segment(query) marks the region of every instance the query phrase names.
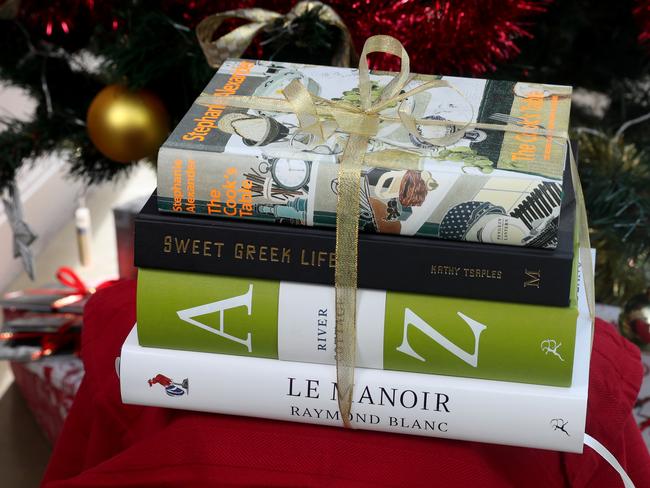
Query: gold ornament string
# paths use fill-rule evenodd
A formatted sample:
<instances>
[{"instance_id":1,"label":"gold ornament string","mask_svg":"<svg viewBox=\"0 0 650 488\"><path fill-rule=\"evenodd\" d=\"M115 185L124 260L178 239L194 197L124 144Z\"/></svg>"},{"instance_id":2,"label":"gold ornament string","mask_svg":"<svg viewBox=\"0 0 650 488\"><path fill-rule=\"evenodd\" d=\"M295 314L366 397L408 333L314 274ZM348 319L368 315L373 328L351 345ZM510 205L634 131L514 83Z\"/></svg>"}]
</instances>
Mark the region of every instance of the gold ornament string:
<instances>
[{"instance_id":1,"label":"gold ornament string","mask_svg":"<svg viewBox=\"0 0 650 488\"><path fill-rule=\"evenodd\" d=\"M339 163L336 226L335 290L336 294L336 360L339 409L346 427L351 427L350 418L356 358L356 306L359 203L361 168L372 153L366 155L369 139L377 133L380 121L400 123L411 134L421 140L437 146L449 146L462 138L465 130L478 128L498 131L540 135L564 140L567 144L572 176L575 184L580 253L590 315L594 319L594 296L589 234L583 193L567 132L507 124L473 123L473 110L469 121L455 121L415 118L406 108L405 100L419 92L440 88L452 89L468 101L463 94L446 80L428 80L410 90L404 90L411 80L408 55L400 42L394 37L379 35L367 39L359 60L359 88L361 107L342 101L333 101L313 95L297 80L293 80L283 91L285 100L265 97L249 96L218 96L203 94L195 102L202 105L217 105L296 114L301 130L313 135L311 146L323 144L335 130L350 134ZM376 101L372 102L367 55L374 52L382 52L401 57L401 72L395 73ZM418 158L410 157L399 160L395 157L381 158L383 168L418 169ZM441 137L423 137L417 126L454 126L460 129ZM393 104L398 105L398 117L383 115L380 111Z\"/></svg>"},{"instance_id":2,"label":"gold ornament string","mask_svg":"<svg viewBox=\"0 0 650 488\"><path fill-rule=\"evenodd\" d=\"M228 58L238 58L244 53L258 33L281 19L287 28L297 18L312 10L316 10L320 19L324 22L338 28L342 37L332 60L333 66L341 66L346 67L352 65L356 60L351 36L347 27L333 8L318 1L309 1L298 2L286 15L260 8L251 8L231 10L208 16L199 23L196 28L196 35L209 65L214 68L218 67ZM240 19L250 21L213 41L213 37L223 22L230 19Z\"/></svg>"}]
</instances>

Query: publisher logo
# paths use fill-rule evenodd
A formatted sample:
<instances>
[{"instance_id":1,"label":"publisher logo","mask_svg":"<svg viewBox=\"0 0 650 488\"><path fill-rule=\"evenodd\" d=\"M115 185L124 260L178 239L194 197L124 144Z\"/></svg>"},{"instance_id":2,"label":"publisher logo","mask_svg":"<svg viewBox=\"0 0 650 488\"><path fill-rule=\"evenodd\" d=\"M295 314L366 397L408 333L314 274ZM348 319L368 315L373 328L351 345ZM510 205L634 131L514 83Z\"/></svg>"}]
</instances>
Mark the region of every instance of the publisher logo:
<instances>
[{"instance_id":1,"label":"publisher logo","mask_svg":"<svg viewBox=\"0 0 650 488\"><path fill-rule=\"evenodd\" d=\"M156 384L160 385L164 388L165 392L168 396L175 397L182 396L189 393L189 382L186 377L181 383L174 382L168 377L161 374L157 374L156 376L148 380L147 381L150 387Z\"/></svg>"},{"instance_id":2,"label":"publisher logo","mask_svg":"<svg viewBox=\"0 0 650 488\"><path fill-rule=\"evenodd\" d=\"M560 431L564 432L567 436L571 436L565 428L568 423L568 421L564 421L564 419L560 418L555 418L550 421L550 425L552 426L554 432L555 431Z\"/></svg>"},{"instance_id":3,"label":"publisher logo","mask_svg":"<svg viewBox=\"0 0 650 488\"><path fill-rule=\"evenodd\" d=\"M555 356L563 362L565 361L558 350L562 345L562 343L557 341L553 339L547 339L541 342L541 349L544 353L546 355L550 354Z\"/></svg>"}]
</instances>

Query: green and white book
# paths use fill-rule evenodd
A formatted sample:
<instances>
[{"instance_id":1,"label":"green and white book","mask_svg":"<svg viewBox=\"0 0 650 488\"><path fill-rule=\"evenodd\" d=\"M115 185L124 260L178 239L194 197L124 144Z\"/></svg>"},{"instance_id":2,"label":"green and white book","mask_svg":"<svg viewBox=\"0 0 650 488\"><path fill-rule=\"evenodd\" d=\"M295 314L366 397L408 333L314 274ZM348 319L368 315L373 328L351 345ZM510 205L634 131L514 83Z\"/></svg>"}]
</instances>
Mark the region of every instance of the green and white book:
<instances>
[{"instance_id":1,"label":"green and white book","mask_svg":"<svg viewBox=\"0 0 650 488\"><path fill-rule=\"evenodd\" d=\"M357 363L358 367L467 377L558 386L571 385L578 310L576 300L576 273L574 269L571 307L564 308L528 305L362 289L357 294ZM137 305L138 337L141 346L175 349L323 364L335 364L335 293L332 287L309 284L149 269L139 270Z\"/></svg>"}]
</instances>

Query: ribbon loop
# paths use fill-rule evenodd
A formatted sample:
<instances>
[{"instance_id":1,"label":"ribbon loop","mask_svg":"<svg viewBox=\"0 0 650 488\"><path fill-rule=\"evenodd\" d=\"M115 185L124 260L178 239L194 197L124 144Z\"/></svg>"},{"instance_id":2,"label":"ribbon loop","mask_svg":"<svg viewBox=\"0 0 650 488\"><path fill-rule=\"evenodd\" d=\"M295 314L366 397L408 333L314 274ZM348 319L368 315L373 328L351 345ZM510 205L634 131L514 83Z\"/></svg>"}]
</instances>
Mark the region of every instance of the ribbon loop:
<instances>
[{"instance_id":1,"label":"ribbon loop","mask_svg":"<svg viewBox=\"0 0 650 488\"><path fill-rule=\"evenodd\" d=\"M232 10L209 16L202 20L196 27L197 38L210 67L219 67L228 57L240 57L248 47L258 32L271 22L282 17L278 13L258 8ZM212 36L227 19L239 19L251 21L250 23L241 26L212 42Z\"/></svg>"},{"instance_id":2,"label":"ribbon loop","mask_svg":"<svg viewBox=\"0 0 650 488\"><path fill-rule=\"evenodd\" d=\"M307 12L318 9L318 16L322 21L339 29L341 33L341 41L333 56L332 63L336 66L349 66L356 58L349 31L340 17L330 6L317 1L305 0L298 3L285 15L261 8L250 8L230 10L209 16L202 20L196 27L196 35L208 63L212 68L217 68L228 58L241 57L258 33L280 19L284 19L287 24ZM248 20L250 23L242 25L213 41L213 37L223 22L230 19Z\"/></svg>"},{"instance_id":3,"label":"ribbon loop","mask_svg":"<svg viewBox=\"0 0 650 488\"><path fill-rule=\"evenodd\" d=\"M301 83L296 80L292 80L287 87L283 89L283 94L291 106L298 119L299 125L302 131L314 135L314 145L319 144L323 144L327 138L324 133L323 125L320 122L319 116L315 105L307 89Z\"/></svg>"},{"instance_id":4,"label":"ribbon loop","mask_svg":"<svg viewBox=\"0 0 650 488\"><path fill-rule=\"evenodd\" d=\"M367 60L368 55L375 52L381 52L394 55L401 58L401 62L400 71L393 78L383 89L378 101L385 101L393 99L404 87L407 84L410 72L410 60L406 51L400 41L393 37L384 35L376 35L367 39L364 45L359 61L359 87L361 103L361 107L365 111L371 110L372 106L371 93L371 86L369 74L369 68Z\"/></svg>"},{"instance_id":5,"label":"ribbon loop","mask_svg":"<svg viewBox=\"0 0 650 488\"><path fill-rule=\"evenodd\" d=\"M85 295L89 293L93 293L94 289L89 288L74 270L68 267L63 266L59 268L56 273L56 277L59 282L64 285L75 290L78 294Z\"/></svg>"}]
</instances>

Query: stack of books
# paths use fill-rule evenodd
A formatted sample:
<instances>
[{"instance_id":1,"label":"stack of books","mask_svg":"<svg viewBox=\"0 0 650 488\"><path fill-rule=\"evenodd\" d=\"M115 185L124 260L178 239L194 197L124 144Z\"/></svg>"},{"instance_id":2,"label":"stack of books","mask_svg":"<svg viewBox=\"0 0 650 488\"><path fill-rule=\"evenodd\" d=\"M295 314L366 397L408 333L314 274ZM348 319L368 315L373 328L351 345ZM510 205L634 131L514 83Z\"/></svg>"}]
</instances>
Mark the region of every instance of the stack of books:
<instances>
[{"instance_id":1,"label":"stack of books","mask_svg":"<svg viewBox=\"0 0 650 488\"><path fill-rule=\"evenodd\" d=\"M423 139L460 130L457 126L425 126L420 140L394 121L397 107L389 107L376 136L370 140L361 178L357 311L357 366L350 422L354 428L580 452L583 446L592 327L578 263L575 201L566 142L539 135L467 128L457 144L441 148ZM228 60L220 69L160 150L158 162L158 187L135 221L135 263L138 267L137 324L124 343L118 365L123 402L130 403L341 426L335 364L335 300L334 285L337 166L348 135L337 131L318 145L291 114L210 104L210 95L278 97L290 81L299 80L313 95L358 105L357 70L259 61ZM567 130L571 87L439 76L453 87L421 92L405 100L415 117ZM371 74L374 97L391 78L384 73ZM433 77L416 75L412 86ZM409 169L394 169L402 161L409 161Z\"/></svg>"}]
</instances>

